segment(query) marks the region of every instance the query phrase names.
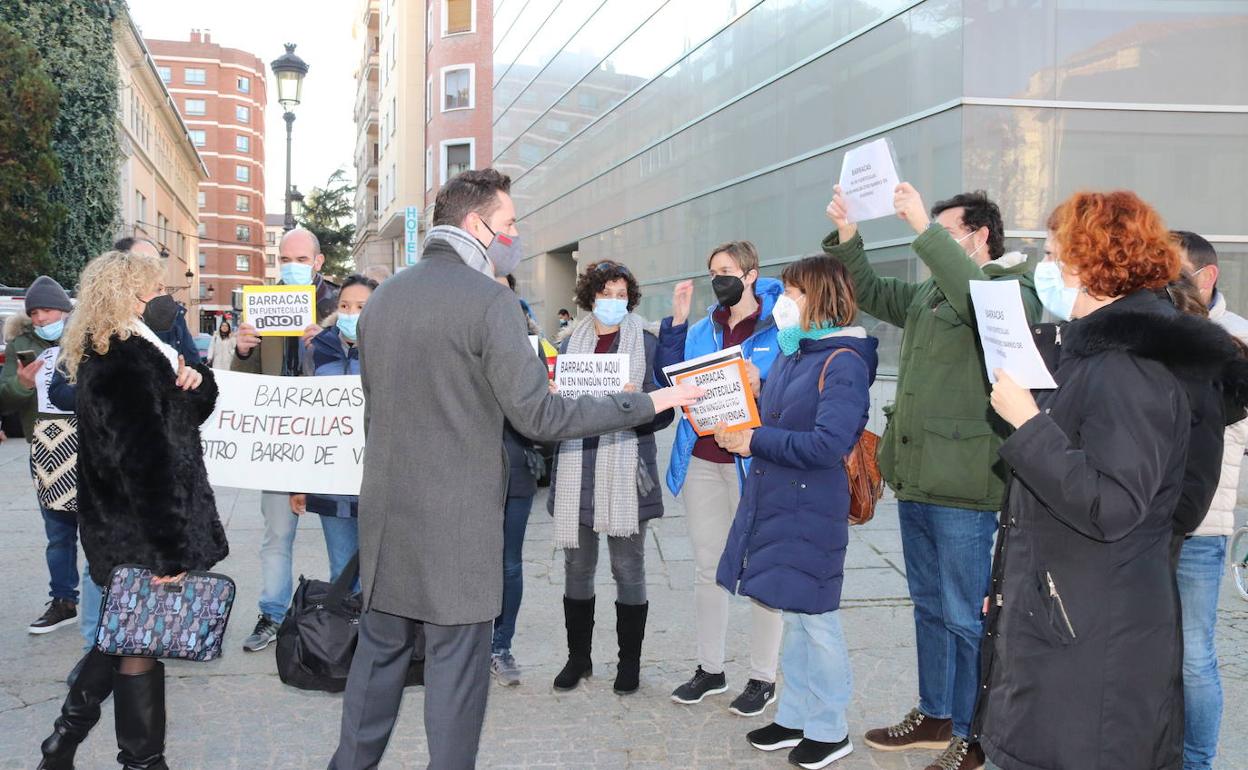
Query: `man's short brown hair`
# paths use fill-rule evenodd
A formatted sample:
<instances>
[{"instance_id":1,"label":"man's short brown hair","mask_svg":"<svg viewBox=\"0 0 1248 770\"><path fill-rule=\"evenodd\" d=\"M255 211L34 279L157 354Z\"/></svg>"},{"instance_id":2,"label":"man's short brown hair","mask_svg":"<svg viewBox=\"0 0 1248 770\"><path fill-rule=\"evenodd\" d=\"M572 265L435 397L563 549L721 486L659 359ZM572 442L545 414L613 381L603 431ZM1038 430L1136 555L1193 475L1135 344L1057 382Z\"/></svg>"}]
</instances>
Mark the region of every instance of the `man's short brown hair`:
<instances>
[{"instance_id":1,"label":"man's short brown hair","mask_svg":"<svg viewBox=\"0 0 1248 770\"><path fill-rule=\"evenodd\" d=\"M511 181L510 177L492 168L464 171L445 183L437 195L434 207L433 226L451 225L459 228L469 213L477 212L483 219L489 217L498 206L498 192L509 193Z\"/></svg>"},{"instance_id":2,"label":"man's short brown hair","mask_svg":"<svg viewBox=\"0 0 1248 770\"><path fill-rule=\"evenodd\" d=\"M759 257L756 247L749 241L730 241L713 248L708 257L707 266L709 270L712 259L719 253L726 253L732 258L744 274L759 268Z\"/></svg>"}]
</instances>

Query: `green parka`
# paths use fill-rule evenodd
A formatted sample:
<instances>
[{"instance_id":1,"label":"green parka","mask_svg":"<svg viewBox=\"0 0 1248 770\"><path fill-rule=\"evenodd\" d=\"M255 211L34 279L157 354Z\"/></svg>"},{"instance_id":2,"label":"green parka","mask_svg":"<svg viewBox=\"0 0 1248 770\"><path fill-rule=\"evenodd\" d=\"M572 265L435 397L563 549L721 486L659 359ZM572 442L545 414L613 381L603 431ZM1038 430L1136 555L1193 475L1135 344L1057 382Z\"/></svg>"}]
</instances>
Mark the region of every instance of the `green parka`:
<instances>
[{"instance_id":1,"label":"green parka","mask_svg":"<svg viewBox=\"0 0 1248 770\"><path fill-rule=\"evenodd\" d=\"M997 452L1010 428L989 407L990 393L970 299L969 280L1020 280L1025 313L1034 323L1042 310L1031 279L1038 257L1027 259L1013 253L980 267L973 262L951 235L935 222L913 242L912 247L933 277L918 283L878 276L868 260L861 235L842 245L835 231L823 241L824 252L844 263L853 280L858 306L869 315L904 329L895 402L883 408L888 421L878 455L882 473L899 500L984 511L998 511L1002 502L1007 471Z\"/></svg>"},{"instance_id":2,"label":"green parka","mask_svg":"<svg viewBox=\"0 0 1248 770\"><path fill-rule=\"evenodd\" d=\"M4 327L4 337L6 342L4 367L0 372L0 414L17 413L27 442L32 442L33 424L38 408L36 390L24 387L16 376L20 352L33 351L36 357L59 343L46 341L35 333L33 323L28 316L22 314L8 317Z\"/></svg>"}]
</instances>

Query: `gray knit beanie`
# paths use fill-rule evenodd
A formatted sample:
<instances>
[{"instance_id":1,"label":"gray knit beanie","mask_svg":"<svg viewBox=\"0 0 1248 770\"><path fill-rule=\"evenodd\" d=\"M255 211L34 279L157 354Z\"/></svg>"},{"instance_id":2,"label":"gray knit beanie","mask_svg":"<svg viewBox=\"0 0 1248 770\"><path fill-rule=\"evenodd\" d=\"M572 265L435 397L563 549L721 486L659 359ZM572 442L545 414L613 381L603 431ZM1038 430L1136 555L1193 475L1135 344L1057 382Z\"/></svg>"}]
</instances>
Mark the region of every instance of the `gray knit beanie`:
<instances>
[{"instance_id":1,"label":"gray knit beanie","mask_svg":"<svg viewBox=\"0 0 1248 770\"><path fill-rule=\"evenodd\" d=\"M26 291L25 298L25 308L28 315L36 308L54 309L70 312L74 309L69 296L59 283L49 276L44 275L37 278Z\"/></svg>"}]
</instances>

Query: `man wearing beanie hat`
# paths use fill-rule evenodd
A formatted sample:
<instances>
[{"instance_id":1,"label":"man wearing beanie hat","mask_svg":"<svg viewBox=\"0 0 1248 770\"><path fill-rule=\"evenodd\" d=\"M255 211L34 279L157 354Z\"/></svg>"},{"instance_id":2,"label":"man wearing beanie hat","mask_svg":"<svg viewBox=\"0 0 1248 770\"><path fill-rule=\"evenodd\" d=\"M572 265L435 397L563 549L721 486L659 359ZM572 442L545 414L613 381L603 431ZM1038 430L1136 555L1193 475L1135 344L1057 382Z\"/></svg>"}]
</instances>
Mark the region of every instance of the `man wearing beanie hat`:
<instances>
[{"instance_id":1,"label":"man wearing beanie hat","mask_svg":"<svg viewBox=\"0 0 1248 770\"><path fill-rule=\"evenodd\" d=\"M57 346L73 304L65 290L50 276L40 276L29 287L25 296L25 314L8 317L4 329L6 345L4 368L0 372L0 413L17 412L28 443L32 441L33 425L38 409L35 377L45 364L44 352ZM46 509L40 506L49 542L46 555L50 578L50 600L45 613L28 627L31 634L43 634L73 623L77 616L78 589L77 548L77 522L73 514Z\"/></svg>"}]
</instances>

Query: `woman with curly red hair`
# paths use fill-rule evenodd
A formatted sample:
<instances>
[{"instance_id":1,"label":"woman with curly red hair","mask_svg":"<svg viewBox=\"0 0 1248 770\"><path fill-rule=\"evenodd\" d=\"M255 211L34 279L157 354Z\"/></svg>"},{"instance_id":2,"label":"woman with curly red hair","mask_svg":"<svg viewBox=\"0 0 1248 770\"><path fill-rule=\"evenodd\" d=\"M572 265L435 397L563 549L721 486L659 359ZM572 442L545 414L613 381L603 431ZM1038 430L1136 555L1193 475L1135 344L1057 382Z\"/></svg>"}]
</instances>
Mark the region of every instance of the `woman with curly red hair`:
<instances>
[{"instance_id":1,"label":"woman with curly red hair","mask_svg":"<svg viewBox=\"0 0 1248 770\"><path fill-rule=\"evenodd\" d=\"M1036 270L1036 290L1051 313L1072 322L1064 326L1056 389L1034 397L999 370L991 399L993 408L1016 429L999 450L1012 472L1001 522L988 611L978 732L988 760L1004 770L1047 768L1154 770L1181 767L1183 720L1178 599L1168 553L1174 513L1182 491L1192 418L1182 379L1220 376L1234 347L1223 330L1206 320L1181 314L1155 293L1179 276L1180 256L1159 215L1132 192L1078 193L1057 207L1050 219L1045 261Z\"/></svg>"}]
</instances>

